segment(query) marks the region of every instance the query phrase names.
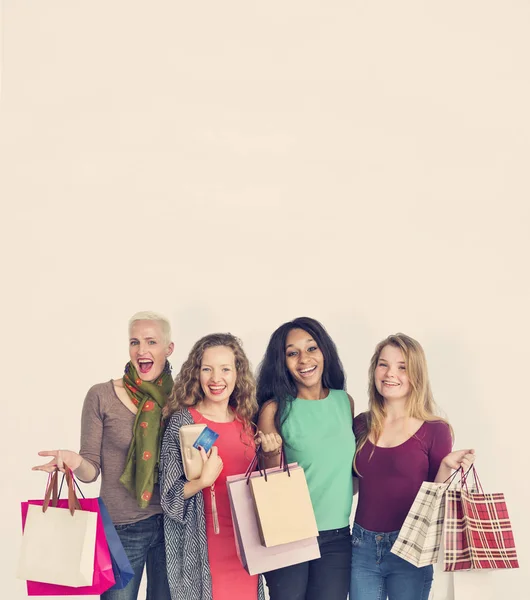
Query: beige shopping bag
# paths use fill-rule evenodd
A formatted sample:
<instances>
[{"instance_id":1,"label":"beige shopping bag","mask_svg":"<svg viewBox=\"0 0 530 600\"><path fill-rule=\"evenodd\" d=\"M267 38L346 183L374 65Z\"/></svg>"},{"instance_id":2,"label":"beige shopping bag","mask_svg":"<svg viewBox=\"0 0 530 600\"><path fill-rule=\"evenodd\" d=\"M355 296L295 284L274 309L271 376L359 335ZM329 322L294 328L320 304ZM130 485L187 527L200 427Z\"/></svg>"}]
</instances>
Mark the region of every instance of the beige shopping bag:
<instances>
[{"instance_id":1,"label":"beige shopping bag","mask_svg":"<svg viewBox=\"0 0 530 600\"><path fill-rule=\"evenodd\" d=\"M253 477L249 480L257 516L261 540L264 546L269 547L298 541L313 537L318 536L318 530L303 468L298 466L294 468L286 466L284 470L271 473L264 472L264 476L258 477Z\"/></svg>"},{"instance_id":2,"label":"beige shopping bag","mask_svg":"<svg viewBox=\"0 0 530 600\"><path fill-rule=\"evenodd\" d=\"M39 582L64 585L74 587L91 586L93 582L97 518L97 513L84 510L71 511L67 508L56 508L49 505L44 512L42 506L29 504L17 572L17 578Z\"/></svg>"},{"instance_id":3,"label":"beige shopping bag","mask_svg":"<svg viewBox=\"0 0 530 600\"><path fill-rule=\"evenodd\" d=\"M262 544L252 493L249 484L247 486L248 472L246 473L227 477L227 485L233 521L237 553L244 568L250 575L254 575L320 558L320 552L317 538L313 537L272 547L266 547ZM252 472L249 477L259 477L259 472ZM295 468L297 463L293 463L289 468ZM281 467L276 467L272 471L281 469Z\"/></svg>"}]
</instances>

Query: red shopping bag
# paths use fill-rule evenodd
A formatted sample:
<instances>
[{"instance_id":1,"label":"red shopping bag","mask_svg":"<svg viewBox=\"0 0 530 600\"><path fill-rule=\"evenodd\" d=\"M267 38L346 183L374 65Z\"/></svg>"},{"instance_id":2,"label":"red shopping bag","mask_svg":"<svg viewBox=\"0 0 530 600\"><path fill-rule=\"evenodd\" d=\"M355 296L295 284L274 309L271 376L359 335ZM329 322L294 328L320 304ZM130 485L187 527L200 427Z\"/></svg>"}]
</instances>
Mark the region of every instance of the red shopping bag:
<instances>
[{"instance_id":1,"label":"red shopping bag","mask_svg":"<svg viewBox=\"0 0 530 600\"><path fill-rule=\"evenodd\" d=\"M451 571L477 569L506 569L519 567L513 533L504 496L502 493L484 493L474 466L472 470L477 492L469 491L466 478L462 470L462 488L458 490L448 490L446 497L446 507L444 529L445 552L444 557L444 571Z\"/></svg>"},{"instance_id":2,"label":"red shopping bag","mask_svg":"<svg viewBox=\"0 0 530 600\"><path fill-rule=\"evenodd\" d=\"M54 472L49 481L44 500L31 500L21 503L22 517L22 528L24 532L29 505L43 506L43 513L49 507L69 509L71 513L75 510L80 510L97 513L96 533L93 576L92 585L77 587L33 581L27 581L27 590L28 596L49 596L54 595L58 596L73 595L99 595L111 588L115 583L110 553L105 534L104 526L100 511L98 498L77 498L74 487L75 480L71 471L66 467L65 477L68 489L68 499L59 499L60 492L57 491L58 477L58 471ZM50 540L50 552L53 552L54 540Z\"/></svg>"}]
</instances>

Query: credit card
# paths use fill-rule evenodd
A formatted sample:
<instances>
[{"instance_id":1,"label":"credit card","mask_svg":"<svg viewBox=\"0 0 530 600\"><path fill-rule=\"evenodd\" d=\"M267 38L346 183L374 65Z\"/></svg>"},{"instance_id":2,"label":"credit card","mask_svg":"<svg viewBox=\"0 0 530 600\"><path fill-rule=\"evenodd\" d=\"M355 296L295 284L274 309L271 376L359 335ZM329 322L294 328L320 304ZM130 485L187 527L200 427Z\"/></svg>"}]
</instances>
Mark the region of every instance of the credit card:
<instances>
[{"instance_id":1,"label":"credit card","mask_svg":"<svg viewBox=\"0 0 530 600\"><path fill-rule=\"evenodd\" d=\"M219 436L215 431L208 427L204 427L206 428L202 431L192 446L197 449L201 445L207 454Z\"/></svg>"}]
</instances>

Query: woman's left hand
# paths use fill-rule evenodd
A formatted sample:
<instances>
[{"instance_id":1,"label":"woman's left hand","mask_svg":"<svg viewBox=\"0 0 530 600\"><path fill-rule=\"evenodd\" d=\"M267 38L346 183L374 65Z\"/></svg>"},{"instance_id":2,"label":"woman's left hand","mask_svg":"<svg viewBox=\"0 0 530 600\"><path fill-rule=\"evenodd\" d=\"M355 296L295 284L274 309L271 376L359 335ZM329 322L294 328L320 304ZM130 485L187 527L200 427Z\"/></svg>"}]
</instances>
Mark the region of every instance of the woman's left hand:
<instances>
[{"instance_id":1,"label":"woman's left hand","mask_svg":"<svg viewBox=\"0 0 530 600\"><path fill-rule=\"evenodd\" d=\"M259 431L256 440L256 445L261 444L262 451L267 454L278 452L282 445L282 439L279 434L275 433L264 434L263 432Z\"/></svg>"},{"instance_id":2,"label":"woman's left hand","mask_svg":"<svg viewBox=\"0 0 530 600\"><path fill-rule=\"evenodd\" d=\"M475 460L475 453L474 449L466 449L462 450L454 451L444 457L442 461L443 465L450 469L458 469L461 467L466 471L471 467Z\"/></svg>"}]
</instances>

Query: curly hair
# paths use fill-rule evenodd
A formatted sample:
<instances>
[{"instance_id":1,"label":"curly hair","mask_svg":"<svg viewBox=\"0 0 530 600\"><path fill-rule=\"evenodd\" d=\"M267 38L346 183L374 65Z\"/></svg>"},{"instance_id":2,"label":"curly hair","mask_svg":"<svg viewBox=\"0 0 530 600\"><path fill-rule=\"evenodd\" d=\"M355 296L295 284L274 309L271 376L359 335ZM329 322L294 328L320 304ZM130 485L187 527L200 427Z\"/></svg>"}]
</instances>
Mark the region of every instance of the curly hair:
<instances>
[{"instance_id":1,"label":"curly hair","mask_svg":"<svg viewBox=\"0 0 530 600\"><path fill-rule=\"evenodd\" d=\"M225 346L231 349L234 354L236 370L236 380L235 387L229 399L229 405L249 433L254 432L254 420L258 408L256 398L256 385L249 361L243 350L241 340L229 333L218 333L205 336L195 343L177 375L170 395L164 410L164 415L167 419L172 413L185 408L195 406L205 398L200 382L200 369L203 356L206 349L220 346Z\"/></svg>"}]
</instances>

